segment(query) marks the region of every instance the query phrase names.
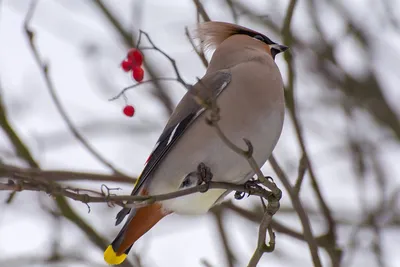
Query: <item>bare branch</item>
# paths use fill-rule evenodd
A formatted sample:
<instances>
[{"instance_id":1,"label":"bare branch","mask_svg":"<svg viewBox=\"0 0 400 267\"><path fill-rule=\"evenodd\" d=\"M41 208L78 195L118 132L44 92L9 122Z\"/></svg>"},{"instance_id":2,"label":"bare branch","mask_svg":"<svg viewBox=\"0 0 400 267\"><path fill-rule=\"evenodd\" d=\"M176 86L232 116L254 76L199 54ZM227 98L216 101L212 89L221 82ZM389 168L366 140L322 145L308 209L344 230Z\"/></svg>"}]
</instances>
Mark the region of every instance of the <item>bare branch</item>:
<instances>
[{"instance_id":1,"label":"bare branch","mask_svg":"<svg viewBox=\"0 0 400 267\"><path fill-rule=\"evenodd\" d=\"M196 6L197 12L200 14L204 21L209 22L207 21L211 21L211 20L204 8L200 0L193 0L193 1Z\"/></svg>"},{"instance_id":2,"label":"bare branch","mask_svg":"<svg viewBox=\"0 0 400 267\"><path fill-rule=\"evenodd\" d=\"M167 78L169 77L163 78L155 78L132 85L125 88L119 93L115 96L108 100L112 101L115 100L124 95L126 91L137 87L147 83L157 83L160 81L174 81L178 82L183 85L186 89L190 89L191 85L185 82L182 77L180 73L175 60L164 51L155 45L151 38L150 38L149 34L141 30L140 29L140 33L137 45L137 48L141 50L156 50L169 60L174 70L176 77L177 78ZM140 45L142 41L142 35L146 36L147 39L151 46L152 47L140 47Z\"/></svg>"},{"instance_id":3,"label":"bare branch","mask_svg":"<svg viewBox=\"0 0 400 267\"><path fill-rule=\"evenodd\" d=\"M118 19L118 17L111 12L105 5L102 0L92 0L92 3L99 8L99 9L105 17L115 29L120 36L123 40L126 46L131 47L135 46L135 41L128 31L123 28L122 23ZM156 90L154 94L160 101L166 109L169 114L171 114L173 110L173 103L167 92L166 88L154 78L158 76L155 71L146 61L143 63L149 75L150 79L154 81L155 88Z\"/></svg>"},{"instance_id":4,"label":"bare branch","mask_svg":"<svg viewBox=\"0 0 400 267\"><path fill-rule=\"evenodd\" d=\"M51 181L46 180L42 177L36 178L14 176L10 178L17 181L16 183L11 180L7 183L0 183L0 191L40 191L45 192L53 196L64 196L71 199L85 203L110 203L110 202L123 207L127 206L132 207L148 205L158 201L163 201L188 195L199 192L205 192L210 189L224 189L232 191L241 191L249 194L267 198L269 195L266 190L259 187L249 188L248 186L221 182L212 182L173 192L164 194L147 196L135 195L113 195L86 189L67 187L63 187ZM128 201L130 205L125 205L123 201Z\"/></svg>"},{"instance_id":5,"label":"bare branch","mask_svg":"<svg viewBox=\"0 0 400 267\"><path fill-rule=\"evenodd\" d=\"M258 242L257 247L254 253L247 266L250 267L256 267L264 252L270 252L274 251L275 247L275 234L272 230L271 224L273 215L278 211L280 205L279 203L279 199L276 199L274 195L270 195L268 199L268 205L260 224L258 238ZM267 230L268 230L268 234L270 238L269 245L266 245Z\"/></svg>"},{"instance_id":6,"label":"bare branch","mask_svg":"<svg viewBox=\"0 0 400 267\"><path fill-rule=\"evenodd\" d=\"M109 99L109 101L112 101L117 99L124 95L126 92L126 91L140 86L144 84L150 83L154 83L156 81L177 81L177 79L175 78L154 78L154 79L143 81L139 83L126 87L123 89L122 89L120 93L119 93L115 96Z\"/></svg>"},{"instance_id":7,"label":"bare branch","mask_svg":"<svg viewBox=\"0 0 400 267\"><path fill-rule=\"evenodd\" d=\"M75 212L69 204L66 198L62 196L57 196L55 199L58 208L61 212L63 216L73 223L82 230L89 239L94 244L101 249L105 249L103 248L108 244L102 236L101 236L87 223ZM34 36L33 32L29 29L29 25L35 10L38 1L33 0L29 8L24 21L24 29L26 34L28 38L29 44L33 53L35 57L36 62L45 76L45 81L51 85L50 81L47 76L47 69L45 65L43 65L33 42ZM30 163L31 167L39 168L39 164L32 164L36 161ZM125 262L124 266L130 267L132 266L129 262ZM7 186L12 186L9 182ZM2 184L2 188L6 185Z\"/></svg>"},{"instance_id":8,"label":"bare branch","mask_svg":"<svg viewBox=\"0 0 400 267\"><path fill-rule=\"evenodd\" d=\"M211 212L213 212L216 223L220 237L223 247L227 264L228 267L234 267L234 266L237 261L229 243L227 235L226 230L223 223L223 209L220 207L218 207Z\"/></svg>"},{"instance_id":9,"label":"bare branch","mask_svg":"<svg viewBox=\"0 0 400 267\"><path fill-rule=\"evenodd\" d=\"M153 47L151 48L157 51L166 57L170 62L173 68L176 75L176 80L188 89L189 88L189 84L186 83L183 79L180 73L175 60L165 52L156 46L149 36L149 34L144 31L140 30L140 34L138 43L137 47L139 48L142 34L143 36L144 34L151 45Z\"/></svg>"},{"instance_id":10,"label":"bare branch","mask_svg":"<svg viewBox=\"0 0 400 267\"><path fill-rule=\"evenodd\" d=\"M193 39L189 32L188 27L185 27L185 33L191 45L195 52L199 57L205 67L207 68L209 63L208 62L205 56L204 51L200 48L197 47L193 41Z\"/></svg>"},{"instance_id":11,"label":"bare branch","mask_svg":"<svg viewBox=\"0 0 400 267\"><path fill-rule=\"evenodd\" d=\"M34 57L36 63L38 67L41 71L45 81L48 90L57 109L71 132L84 147L99 161L119 175L124 175L120 172L110 163L93 148L78 131L73 124L71 120L68 116L59 99L57 95L53 84L50 78L49 73L49 68L47 64L43 62L40 56L34 41L35 36L33 31L29 27L30 22L34 13L35 7L38 1L32 1L32 4L28 12L24 22L24 30L28 38L29 44Z\"/></svg>"},{"instance_id":12,"label":"bare branch","mask_svg":"<svg viewBox=\"0 0 400 267\"><path fill-rule=\"evenodd\" d=\"M236 10L233 0L224 0L226 1L229 8L232 14L233 20L236 24L237 22L238 24L239 16Z\"/></svg>"},{"instance_id":13,"label":"bare branch","mask_svg":"<svg viewBox=\"0 0 400 267\"><path fill-rule=\"evenodd\" d=\"M58 171L42 170L38 168L21 168L13 166L0 163L0 177L12 178L13 177L28 177L33 180L36 179L43 179L47 181L82 181L86 180L104 182L111 182L134 183L137 178L131 178L124 175L120 175L116 174L109 175L92 173L79 172L65 171Z\"/></svg>"},{"instance_id":14,"label":"bare branch","mask_svg":"<svg viewBox=\"0 0 400 267\"><path fill-rule=\"evenodd\" d=\"M328 233L331 238L331 243L336 244L336 224L331 213L331 212L322 195L315 172L312 165L305 143L302 129L297 115L296 104L294 94L294 84L295 76L293 56L292 52L288 51L284 55L288 68L288 85L285 91L287 106L295 128L297 138L301 148L304 160L307 164L308 169L312 183L312 187L317 197L319 205L323 213L328 224L329 231ZM293 36L290 29L292 18L297 1L298 0L291 0L288 7L282 30L282 35L283 35L285 44L290 46L293 41ZM300 170L299 172L298 183L296 188L300 188L302 177ZM332 260L337 262L338 261L332 258Z\"/></svg>"},{"instance_id":15,"label":"bare branch","mask_svg":"<svg viewBox=\"0 0 400 267\"><path fill-rule=\"evenodd\" d=\"M283 184L291 199L292 204L298 215L302 224L305 238L308 244L311 254L313 261L315 267L322 267L322 265L318 254L318 250L317 243L313 235L310 222L299 197L298 194L296 194L287 177L275 159L273 155L270 156L269 162Z\"/></svg>"},{"instance_id":16,"label":"bare branch","mask_svg":"<svg viewBox=\"0 0 400 267\"><path fill-rule=\"evenodd\" d=\"M299 162L298 171L298 176L295 184L294 189L297 195L298 194L299 194L301 187L305 175L306 169L307 171L308 165L307 159L303 154Z\"/></svg>"}]
</instances>

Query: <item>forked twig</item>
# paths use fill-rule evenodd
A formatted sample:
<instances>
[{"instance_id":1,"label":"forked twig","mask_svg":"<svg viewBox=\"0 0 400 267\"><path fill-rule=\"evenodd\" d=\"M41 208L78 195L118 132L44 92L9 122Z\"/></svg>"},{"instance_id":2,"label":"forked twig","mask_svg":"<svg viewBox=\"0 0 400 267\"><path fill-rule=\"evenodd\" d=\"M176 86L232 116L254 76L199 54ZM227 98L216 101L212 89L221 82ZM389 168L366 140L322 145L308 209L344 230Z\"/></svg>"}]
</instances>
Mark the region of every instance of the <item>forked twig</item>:
<instances>
[{"instance_id":1,"label":"forked twig","mask_svg":"<svg viewBox=\"0 0 400 267\"><path fill-rule=\"evenodd\" d=\"M174 70L176 78L169 77L161 78L163 77L157 78L156 78L145 81L126 87L120 91L117 95L109 99L109 101L112 101L117 99L125 95L126 91L140 86L144 84L157 82L160 81L175 81L181 84L187 89L188 89L192 86L191 85L185 82L182 77L176 63L176 60L170 56L164 51L154 44L148 33L142 30L139 30L139 36L136 47L137 48L141 50L153 50L157 51L167 58L170 62ZM144 35L150 44L152 46L148 47L140 47L141 44L143 39L142 35Z\"/></svg>"}]
</instances>

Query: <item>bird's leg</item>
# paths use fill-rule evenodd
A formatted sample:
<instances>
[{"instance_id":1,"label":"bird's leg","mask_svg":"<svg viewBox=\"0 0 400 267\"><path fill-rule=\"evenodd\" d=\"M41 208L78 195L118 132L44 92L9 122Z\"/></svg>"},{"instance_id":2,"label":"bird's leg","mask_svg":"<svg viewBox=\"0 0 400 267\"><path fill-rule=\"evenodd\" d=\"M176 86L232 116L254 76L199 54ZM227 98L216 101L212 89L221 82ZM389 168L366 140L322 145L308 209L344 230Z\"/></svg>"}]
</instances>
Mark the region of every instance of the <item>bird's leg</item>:
<instances>
[{"instance_id":1,"label":"bird's leg","mask_svg":"<svg viewBox=\"0 0 400 267\"><path fill-rule=\"evenodd\" d=\"M204 190L200 192L205 192L209 190L208 186L212 179L213 175L210 168L205 165L204 163L200 163L197 168L198 185L200 185L203 183L207 185L205 189L206 190Z\"/></svg>"}]
</instances>

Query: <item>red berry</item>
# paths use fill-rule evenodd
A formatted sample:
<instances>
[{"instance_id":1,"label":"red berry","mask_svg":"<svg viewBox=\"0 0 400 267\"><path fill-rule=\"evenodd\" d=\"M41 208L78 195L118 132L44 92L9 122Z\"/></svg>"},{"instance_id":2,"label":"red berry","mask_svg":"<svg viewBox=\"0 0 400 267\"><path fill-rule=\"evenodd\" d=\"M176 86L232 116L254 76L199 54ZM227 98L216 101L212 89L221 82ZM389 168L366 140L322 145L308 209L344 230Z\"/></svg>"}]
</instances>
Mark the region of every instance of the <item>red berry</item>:
<instances>
[{"instance_id":1,"label":"red berry","mask_svg":"<svg viewBox=\"0 0 400 267\"><path fill-rule=\"evenodd\" d=\"M131 60L127 59L129 60L125 60L121 62L121 66L122 68L125 72L129 72L132 68L132 64L133 65Z\"/></svg>"},{"instance_id":2,"label":"red berry","mask_svg":"<svg viewBox=\"0 0 400 267\"><path fill-rule=\"evenodd\" d=\"M141 82L143 80L144 74L144 70L140 67L134 67L133 69L133 73L132 75L134 79L138 82Z\"/></svg>"},{"instance_id":3,"label":"red berry","mask_svg":"<svg viewBox=\"0 0 400 267\"><path fill-rule=\"evenodd\" d=\"M143 56L141 52L137 49L133 48L129 50L127 56L128 60L131 60L133 65L136 66L141 66L143 62Z\"/></svg>"},{"instance_id":4,"label":"red berry","mask_svg":"<svg viewBox=\"0 0 400 267\"><path fill-rule=\"evenodd\" d=\"M131 117L134 115L135 111L134 107L131 105L126 105L123 110L123 112L126 116Z\"/></svg>"}]
</instances>

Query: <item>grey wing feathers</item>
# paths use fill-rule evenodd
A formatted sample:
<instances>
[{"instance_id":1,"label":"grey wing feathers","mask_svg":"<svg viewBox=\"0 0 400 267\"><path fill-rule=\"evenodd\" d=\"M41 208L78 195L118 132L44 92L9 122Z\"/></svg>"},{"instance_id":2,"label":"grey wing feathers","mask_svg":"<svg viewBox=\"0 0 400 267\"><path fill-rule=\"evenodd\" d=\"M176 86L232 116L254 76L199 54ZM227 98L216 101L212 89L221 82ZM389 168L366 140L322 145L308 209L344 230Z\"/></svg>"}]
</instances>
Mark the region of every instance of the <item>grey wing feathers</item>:
<instances>
[{"instance_id":1,"label":"grey wing feathers","mask_svg":"<svg viewBox=\"0 0 400 267\"><path fill-rule=\"evenodd\" d=\"M194 99L198 98L205 100L218 95L225 89L231 80L231 75L229 70L222 70L210 74L206 74L201 80L189 89L175 109L161 135L157 142L157 144L150 157L132 192L132 196L139 193L143 186L149 179L154 169L157 168L158 164L164 157L173 145L191 124L205 109ZM118 225L130 211L130 208L124 208L117 214L116 221L116 225Z\"/></svg>"}]
</instances>

